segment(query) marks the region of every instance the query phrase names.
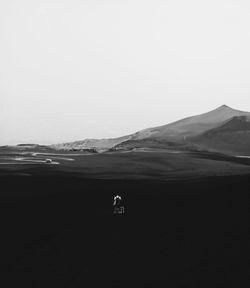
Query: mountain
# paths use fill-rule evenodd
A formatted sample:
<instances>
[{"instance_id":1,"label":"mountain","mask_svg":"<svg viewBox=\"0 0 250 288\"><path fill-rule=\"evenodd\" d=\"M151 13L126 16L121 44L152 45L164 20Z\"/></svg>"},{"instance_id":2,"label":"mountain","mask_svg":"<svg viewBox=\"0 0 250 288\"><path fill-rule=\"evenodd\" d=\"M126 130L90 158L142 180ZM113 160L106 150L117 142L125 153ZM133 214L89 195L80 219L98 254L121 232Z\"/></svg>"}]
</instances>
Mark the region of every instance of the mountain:
<instances>
[{"instance_id":1,"label":"mountain","mask_svg":"<svg viewBox=\"0 0 250 288\"><path fill-rule=\"evenodd\" d=\"M5 151L3 150L14 152L18 151L19 152L28 152L32 151L41 152L53 152L53 150L50 146L46 145L32 144L18 144L16 145L10 145L0 146L1 151Z\"/></svg>"},{"instance_id":2,"label":"mountain","mask_svg":"<svg viewBox=\"0 0 250 288\"><path fill-rule=\"evenodd\" d=\"M114 148L119 149L129 149L141 147L149 147L154 148L158 147L160 148L164 147L170 149L174 148L183 149L200 149L199 145L202 144L201 139L193 138L205 132L219 127L224 124L231 119L235 117L250 117L250 112L246 112L233 109L225 105L223 105L218 108L209 112L202 114L190 117L165 125L157 127L146 129L138 132L132 135L131 138L124 142L119 144Z\"/></svg>"},{"instance_id":3,"label":"mountain","mask_svg":"<svg viewBox=\"0 0 250 288\"><path fill-rule=\"evenodd\" d=\"M236 110L229 107L225 105L223 105L218 108L209 112L195 116L190 117L165 125L153 128L146 129L138 132L133 135L132 139L135 140L143 139L147 138L177 140L182 139L186 137L194 136L211 129L216 127L220 125L224 122L234 117L239 116L250 116L250 112L245 112Z\"/></svg>"},{"instance_id":4,"label":"mountain","mask_svg":"<svg viewBox=\"0 0 250 288\"><path fill-rule=\"evenodd\" d=\"M91 149L95 149L98 151L107 150L125 141L129 140L132 136L125 136L123 137L107 139L87 139L80 141L71 142L59 144L54 144L50 146L53 148L59 150L78 150Z\"/></svg>"},{"instance_id":5,"label":"mountain","mask_svg":"<svg viewBox=\"0 0 250 288\"><path fill-rule=\"evenodd\" d=\"M239 117L234 117L229 120L225 123L218 127L205 132L197 136L191 138L190 140L194 145L194 143L198 146L204 150L214 151L223 153L227 154L238 155L250 155L250 116L237 116Z\"/></svg>"},{"instance_id":6,"label":"mountain","mask_svg":"<svg viewBox=\"0 0 250 288\"><path fill-rule=\"evenodd\" d=\"M7 146L8 149L22 151L38 151L42 152L58 150L72 151L87 150L94 152L103 152L111 150L132 150L136 148L170 149L173 150L201 150L217 152L234 155L250 155L250 112L239 111L222 104L222 106L203 114L198 115L186 118L166 125L145 129L132 134L121 137L108 139L87 139L80 141L71 142L45 146L36 144L21 144L14 146Z\"/></svg>"},{"instance_id":7,"label":"mountain","mask_svg":"<svg viewBox=\"0 0 250 288\"><path fill-rule=\"evenodd\" d=\"M203 114L190 117L165 125L146 129L139 131L133 134L122 137L109 139L87 139L80 141L51 145L53 149L73 150L90 149L94 148L98 151L106 151L110 149L115 150L124 150L136 148L154 148L200 150L202 149L207 150L219 151L231 153L245 153L249 150L242 147L247 147L248 140L250 112L239 111L222 104L222 106Z\"/></svg>"}]
</instances>

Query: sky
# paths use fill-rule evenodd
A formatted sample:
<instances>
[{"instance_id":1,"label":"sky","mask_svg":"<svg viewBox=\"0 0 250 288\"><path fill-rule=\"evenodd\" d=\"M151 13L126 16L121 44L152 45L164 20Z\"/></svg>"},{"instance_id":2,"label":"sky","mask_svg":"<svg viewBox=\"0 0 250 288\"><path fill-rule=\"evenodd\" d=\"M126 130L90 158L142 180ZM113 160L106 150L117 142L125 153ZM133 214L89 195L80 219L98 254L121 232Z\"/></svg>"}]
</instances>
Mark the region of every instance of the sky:
<instances>
[{"instance_id":1,"label":"sky","mask_svg":"<svg viewBox=\"0 0 250 288\"><path fill-rule=\"evenodd\" d=\"M239 110L250 111L250 0L151 0L0 0L0 145L23 143L36 143L47 144L73 141L88 138L109 138L130 134L142 129L166 124L185 117L206 112L224 104Z\"/></svg>"}]
</instances>

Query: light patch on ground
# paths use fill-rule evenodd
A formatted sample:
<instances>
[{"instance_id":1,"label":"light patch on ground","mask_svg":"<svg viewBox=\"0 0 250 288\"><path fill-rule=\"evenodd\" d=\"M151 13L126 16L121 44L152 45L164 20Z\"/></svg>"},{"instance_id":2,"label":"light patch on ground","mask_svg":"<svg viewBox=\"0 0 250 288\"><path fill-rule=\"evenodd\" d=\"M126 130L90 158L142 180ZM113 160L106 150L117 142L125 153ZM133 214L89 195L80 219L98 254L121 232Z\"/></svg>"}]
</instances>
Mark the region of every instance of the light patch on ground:
<instances>
[{"instance_id":1,"label":"light patch on ground","mask_svg":"<svg viewBox=\"0 0 250 288\"><path fill-rule=\"evenodd\" d=\"M241 158L250 158L250 156L239 156L235 155L234 157Z\"/></svg>"}]
</instances>

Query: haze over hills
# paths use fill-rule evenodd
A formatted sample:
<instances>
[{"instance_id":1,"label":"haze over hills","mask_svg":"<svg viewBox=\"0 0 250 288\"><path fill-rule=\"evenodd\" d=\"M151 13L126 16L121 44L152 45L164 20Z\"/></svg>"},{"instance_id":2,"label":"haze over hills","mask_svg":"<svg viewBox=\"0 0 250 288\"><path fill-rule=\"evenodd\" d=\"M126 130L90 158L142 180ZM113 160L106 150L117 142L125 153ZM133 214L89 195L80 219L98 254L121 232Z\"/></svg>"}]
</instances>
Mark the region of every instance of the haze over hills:
<instances>
[{"instance_id":1,"label":"haze over hills","mask_svg":"<svg viewBox=\"0 0 250 288\"><path fill-rule=\"evenodd\" d=\"M250 155L250 116L239 116L232 118L222 125L218 127L205 132L195 137L191 138L192 143L194 143L204 150L220 152L227 154L238 155Z\"/></svg>"},{"instance_id":2,"label":"haze over hills","mask_svg":"<svg viewBox=\"0 0 250 288\"><path fill-rule=\"evenodd\" d=\"M108 139L87 139L79 141L43 146L32 144L20 145L16 146L19 150L34 149L47 149L70 151L76 151L89 149L93 149L99 152L103 152L111 150L131 150L135 148L150 148L196 150L201 150L226 153L227 154L246 155L250 155L250 112L239 111L222 104L222 106L203 114L198 115L186 118L169 124L142 130L132 134L121 137Z\"/></svg>"},{"instance_id":3,"label":"haze over hills","mask_svg":"<svg viewBox=\"0 0 250 288\"><path fill-rule=\"evenodd\" d=\"M137 132L133 134L122 137L110 139L88 139L81 141L52 145L51 147L55 149L71 150L96 148L99 151L111 149L118 150L130 150L134 148L155 148L205 150L232 154L243 153L247 155L250 154L249 143L250 145L250 126L248 120L250 117L250 112L241 111L231 108L226 105L223 105L215 109L206 113L186 118L166 125L145 129Z\"/></svg>"},{"instance_id":4,"label":"haze over hills","mask_svg":"<svg viewBox=\"0 0 250 288\"><path fill-rule=\"evenodd\" d=\"M135 148L159 148L193 150L201 150L226 153L231 154L250 155L250 134L250 126L248 120L250 117L250 112L241 111L231 108L226 105L222 105L216 109L203 114L190 117L165 125L146 129L139 131L133 134L122 137L110 139L89 139L68 143L55 145L51 146L56 149L63 149L68 150L72 149L95 148L100 151L109 149L116 150L131 150Z\"/></svg>"},{"instance_id":5,"label":"haze over hills","mask_svg":"<svg viewBox=\"0 0 250 288\"><path fill-rule=\"evenodd\" d=\"M34 144L20 144L16 146L0 146L0 164L5 172L13 171L27 175L34 175L44 173L71 173L80 177L110 179L159 179L163 180L176 179L186 179L194 177L232 175L249 173L250 160L231 156L250 156L250 113L236 110L226 106L222 106L207 113L191 117L159 127L146 129L127 136L110 139L87 139L80 141L47 146Z\"/></svg>"},{"instance_id":6,"label":"haze over hills","mask_svg":"<svg viewBox=\"0 0 250 288\"><path fill-rule=\"evenodd\" d=\"M195 116L190 117L165 125L157 127L146 129L142 131L135 133L132 137L133 140L137 139L136 140L148 138L167 139L178 140L183 138L197 135L203 132L216 127L220 125L225 121L237 116L250 116L250 112L245 112L236 110L229 107L224 104L216 109L206 113Z\"/></svg>"},{"instance_id":7,"label":"haze over hills","mask_svg":"<svg viewBox=\"0 0 250 288\"><path fill-rule=\"evenodd\" d=\"M163 148L174 149L201 150L231 154L250 155L250 125L249 121L250 117L250 113L233 109L225 105L223 105L216 109L203 114L183 119L179 121L162 126L147 129L136 133L128 140L116 146L117 149L131 149L140 147Z\"/></svg>"},{"instance_id":8,"label":"haze over hills","mask_svg":"<svg viewBox=\"0 0 250 288\"><path fill-rule=\"evenodd\" d=\"M131 136L122 136L124 137L105 139L86 139L81 141L77 141L65 143L57 144L49 146L55 149L69 150L72 149L90 149L95 148L98 150L102 150L102 149L106 150L111 148L131 138Z\"/></svg>"}]
</instances>

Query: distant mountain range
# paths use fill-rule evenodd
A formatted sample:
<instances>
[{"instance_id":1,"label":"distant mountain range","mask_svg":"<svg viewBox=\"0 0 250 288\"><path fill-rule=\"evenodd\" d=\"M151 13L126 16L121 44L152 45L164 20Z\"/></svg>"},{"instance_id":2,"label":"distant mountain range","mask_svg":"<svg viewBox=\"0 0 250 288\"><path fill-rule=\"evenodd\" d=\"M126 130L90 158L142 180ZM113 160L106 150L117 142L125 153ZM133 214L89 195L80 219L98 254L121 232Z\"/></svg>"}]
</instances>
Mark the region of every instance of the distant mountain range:
<instances>
[{"instance_id":1,"label":"distant mountain range","mask_svg":"<svg viewBox=\"0 0 250 288\"><path fill-rule=\"evenodd\" d=\"M205 151L217 152L234 155L250 155L250 112L246 112L233 109L225 105L223 105L218 108L209 112L202 114L186 118L166 125L145 129L129 135L117 138L107 139L87 139L80 141L58 144L47 146L48 149L52 149L70 151L88 150L100 152L106 151L127 150L132 150L136 148L152 148ZM27 145L18 145L19 149L29 149ZM32 144L33 148L35 144Z\"/></svg>"},{"instance_id":2,"label":"distant mountain range","mask_svg":"<svg viewBox=\"0 0 250 288\"><path fill-rule=\"evenodd\" d=\"M123 137L107 139L86 139L81 141L77 141L52 145L50 147L55 148L53 149L68 150L72 150L91 149L95 149L98 151L107 150L116 146L117 145L130 139L131 136L125 136Z\"/></svg>"},{"instance_id":3,"label":"distant mountain range","mask_svg":"<svg viewBox=\"0 0 250 288\"><path fill-rule=\"evenodd\" d=\"M50 146L55 149L71 150L88 149L94 148L99 151L114 150L131 150L135 148L159 148L176 149L201 150L225 153L230 154L250 155L250 112L246 112L233 109L224 104L216 109L206 113L186 118L166 125L145 129L137 132L133 134L122 137L110 139L88 139L81 141L52 145Z\"/></svg>"}]
</instances>

